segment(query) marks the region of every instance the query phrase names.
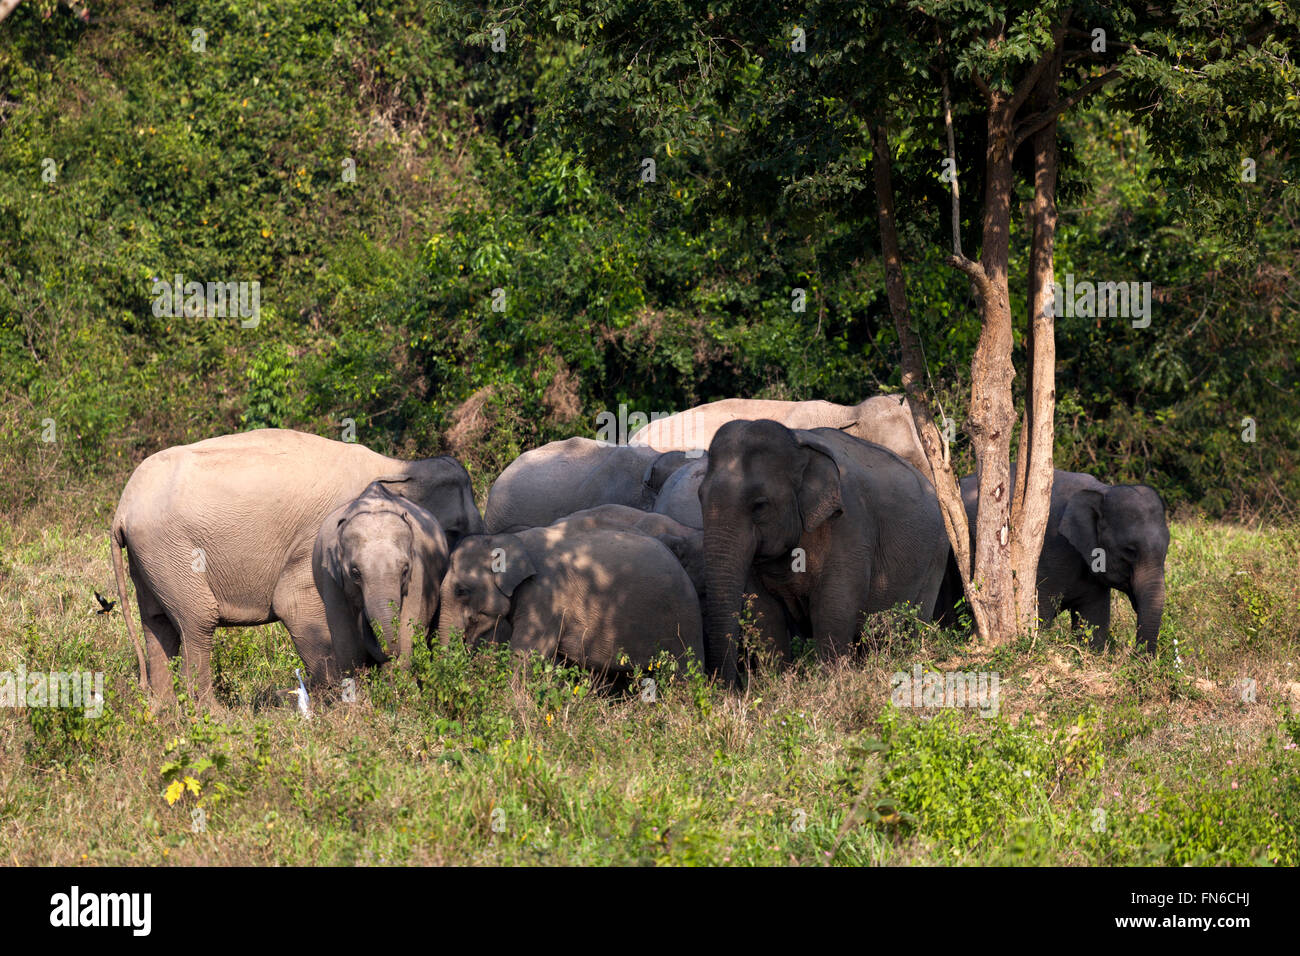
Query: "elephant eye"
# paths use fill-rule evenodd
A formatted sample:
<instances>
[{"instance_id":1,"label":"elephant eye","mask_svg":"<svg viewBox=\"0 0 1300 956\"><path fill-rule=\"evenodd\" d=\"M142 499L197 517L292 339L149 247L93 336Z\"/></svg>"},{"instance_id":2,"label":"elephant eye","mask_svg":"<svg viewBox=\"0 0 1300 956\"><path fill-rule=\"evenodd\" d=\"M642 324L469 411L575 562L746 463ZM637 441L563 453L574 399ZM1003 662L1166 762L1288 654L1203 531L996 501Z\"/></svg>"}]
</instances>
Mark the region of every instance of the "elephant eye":
<instances>
[{"instance_id":1,"label":"elephant eye","mask_svg":"<svg viewBox=\"0 0 1300 956\"><path fill-rule=\"evenodd\" d=\"M761 514L767 509L769 502L767 498L760 498L753 503L751 509L754 514Z\"/></svg>"},{"instance_id":2,"label":"elephant eye","mask_svg":"<svg viewBox=\"0 0 1300 956\"><path fill-rule=\"evenodd\" d=\"M454 594L457 599L462 600L468 599L469 595L469 590L463 585L458 584L454 586Z\"/></svg>"},{"instance_id":3,"label":"elephant eye","mask_svg":"<svg viewBox=\"0 0 1300 956\"><path fill-rule=\"evenodd\" d=\"M410 569L409 563L404 565L402 571L402 575L405 576L409 575Z\"/></svg>"},{"instance_id":4,"label":"elephant eye","mask_svg":"<svg viewBox=\"0 0 1300 956\"><path fill-rule=\"evenodd\" d=\"M350 573L353 578L358 580L361 578L361 574L360 570L357 566L353 565L350 569Z\"/></svg>"}]
</instances>

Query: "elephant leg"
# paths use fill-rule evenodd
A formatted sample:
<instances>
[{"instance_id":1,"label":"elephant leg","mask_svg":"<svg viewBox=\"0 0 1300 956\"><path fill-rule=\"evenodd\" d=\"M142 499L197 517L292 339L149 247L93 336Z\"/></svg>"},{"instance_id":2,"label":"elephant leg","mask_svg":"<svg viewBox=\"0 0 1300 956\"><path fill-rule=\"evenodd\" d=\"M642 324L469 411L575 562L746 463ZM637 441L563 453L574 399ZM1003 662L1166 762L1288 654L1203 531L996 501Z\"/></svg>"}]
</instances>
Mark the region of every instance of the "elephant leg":
<instances>
[{"instance_id":1,"label":"elephant leg","mask_svg":"<svg viewBox=\"0 0 1300 956\"><path fill-rule=\"evenodd\" d=\"M168 661L180 652L180 633L152 593L137 582L136 589L147 661L147 669L151 695L160 700L170 700L175 698Z\"/></svg>"},{"instance_id":2,"label":"elephant leg","mask_svg":"<svg viewBox=\"0 0 1300 956\"><path fill-rule=\"evenodd\" d=\"M763 649L773 655L775 662L781 665L789 665L792 660L792 646L784 608L781 602L760 586L752 576L746 584L746 593L754 596L753 610L760 643Z\"/></svg>"},{"instance_id":3,"label":"elephant leg","mask_svg":"<svg viewBox=\"0 0 1300 956\"><path fill-rule=\"evenodd\" d=\"M1071 609L1071 619L1076 628L1091 627L1093 631L1090 643L1093 650L1098 651L1103 650L1108 640L1111 612L1109 590L1102 588Z\"/></svg>"},{"instance_id":4,"label":"elephant leg","mask_svg":"<svg viewBox=\"0 0 1300 956\"><path fill-rule=\"evenodd\" d=\"M812 602L811 612L812 624L812 635L817 647L818 657L824 660L832 660L851 654L857 637L861 632L861 624L865 616L852 596L866 592L866 585L859 591L849 587L832 584L828 588L825 581Z\"/></svg>"},{"instance_id":5,"label":"elephant leg","mask_svg":"<svg viewBox=\"0 0 1300 956\"><path fill-rule=\"evenodd\" d=\"M187 692L194 701L206 706L212 702L213 696L211 669L211 658L217 621L216 617L206 618L182 616L178 622Z\"/></svg>"},{"instance_id":6,"label":"elephant leg","mask_svg":"<svg viewBox=\"0 0 1300 956\"><path fill-rule=\"evenodd\" d=\"M174 696L167 661L179 651L179 634L151 587L142 580L134 561L130 570L130 576L134 586L141 623L150 696L165 699Z\"/></svg>"},{"instance_id":7,"label":"elephant leg","mask_svg":"<svg viewBox=\"0 0 1300 956\"><path fill-rule=\"evenodd\" d=\"M272 611L285 626L305 666L311 686L336 685L341 678L340 666L355 665L356 661L343 662L336 659L330 621L325 607L315 586L310 565L304 568L296 568L282 576L273 595ZM335 625L340 628L354 629L352 618L340 607ZM360 641L351 641L357 651L360 651Z\"/></svg>"}]
</instances>

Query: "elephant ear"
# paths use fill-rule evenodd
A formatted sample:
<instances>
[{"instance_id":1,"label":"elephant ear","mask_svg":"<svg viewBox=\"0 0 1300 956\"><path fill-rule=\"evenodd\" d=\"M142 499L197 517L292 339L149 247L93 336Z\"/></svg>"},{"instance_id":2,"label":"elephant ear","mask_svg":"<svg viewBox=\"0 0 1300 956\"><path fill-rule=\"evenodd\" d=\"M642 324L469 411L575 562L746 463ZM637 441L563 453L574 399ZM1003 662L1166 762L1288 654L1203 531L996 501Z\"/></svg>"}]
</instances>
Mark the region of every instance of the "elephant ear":
<instances>
[{"instance_id":1,"label":"elephant ear","mask_svg":"<svg viewBox=\"0 0 1300 956\"><path fill-rule=\"evenodd\" d=\"M803 447L804 462L801 477L798 481L797 497L805 531L813 531L843 509L840 470L832 454L817 441L801 435L798 440Z\"/></svg>"},{"instance_id":2,"label":"elephant ear","mask_svg":"<svg viewBox=\"0 0 1300 956\"><path fill-rule=\"evenodd\" d=\"M643 475L643 484L653 492L658 493L666 481L675 471L687 462L686 451L666 451L650 462Z\"/></svg>"},{"instance_id":3,"label":"elephant ear","mask_svg":"<svg viewBox=\"0 0 1300 956\"><path fill-rule=\"evenodd\" d=\"M505 565L503 570L493 572L495 582L499 590L508 597L512 597L515 590L521 583L537 573L537 569L521 543L517 539L513 539L506 548ZM494 560L490 555L488 560Z\"/></svg>"},{"instance_id":4,"label":"elephant ear","mask_svg":"<svg viewBox=\"0 0 1300 956\"><path fill-rule=\"evenodd\" d=\"M1092 561L1093 551L1098 547L1099 535L1098 526L1103 506L1104 492L1094 489L1086 489L1077 492L1073 495L1063 511L1059 525L1059 533L1087 560Z\"/></svg>"}]
</instances>

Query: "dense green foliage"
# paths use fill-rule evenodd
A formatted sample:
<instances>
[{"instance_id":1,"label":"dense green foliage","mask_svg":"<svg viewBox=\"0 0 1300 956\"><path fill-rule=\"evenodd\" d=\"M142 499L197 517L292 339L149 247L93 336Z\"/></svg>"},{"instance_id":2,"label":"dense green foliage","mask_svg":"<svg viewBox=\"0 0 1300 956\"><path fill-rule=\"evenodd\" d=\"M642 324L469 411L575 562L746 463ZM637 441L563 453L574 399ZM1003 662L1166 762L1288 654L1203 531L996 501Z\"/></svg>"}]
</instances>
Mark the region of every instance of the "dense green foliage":
<instances>
[{"instance_id":1,"label":"dense green foliage","mask_svg":"<svg viewBox=\"0 0 1300 956\"><path fill-rule=\"evenodd\" d=\"M505 24L505 51L492 51L494 18L470 9L405 2L332 5L183 3L169 9L96 3L89 25L60 8L46 19L24 4L0 29L0 366L6 511L33 503L57 483L98 475L120 480L130 463L165 445L244 427L287 424L334 436L352 418L361 442L405 453L454 450L484 482L519 450L555 436L591 432L601 409L667 410L730 395L854 400L898 385L896 345L872 244L871 191L862 153L824 182L782 162L780 113L759 115L763 60L719 74L730 93L634 154L615 153L581 121L636 91L590 84L596 40L561 24L548 30ZM1285 155L1261 153L1254 230L1245 241L1198 229L1175 216L1177 188L1161 178L1158 152L1115 102L1069 120L1062 134L1071 161L1058 248L1058 273L1153 280L1157 307L1151 328L1138 333L1110 320L1059 321L1059 465L1153 483L1170 499L1220 514L1232 508L1289 507L1299 497L1295 205L1275 189ZM946 266L927 232L943 219L943 183L919 183L901 206L913 309L944 410L959 422L978 317L965 282ZM152 278L179 273L188 279L262 282L260 324L153 316ZM1258 441L1241 442L1241 418L1258 420ZM919 131L906 150L939 152ZM656 182L642 182L642 159L656 159ZM792 309L794 288L807 290L806 312Z\"/></svg>"}]
</instances>

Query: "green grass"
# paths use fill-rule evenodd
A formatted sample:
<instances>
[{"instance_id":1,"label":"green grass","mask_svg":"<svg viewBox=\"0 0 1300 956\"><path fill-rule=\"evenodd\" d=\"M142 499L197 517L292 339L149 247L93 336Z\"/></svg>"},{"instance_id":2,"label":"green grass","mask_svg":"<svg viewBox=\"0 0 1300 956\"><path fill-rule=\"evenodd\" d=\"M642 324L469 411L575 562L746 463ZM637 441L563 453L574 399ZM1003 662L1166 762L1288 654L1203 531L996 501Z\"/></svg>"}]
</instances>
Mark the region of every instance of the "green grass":
<instances>
[{"instance_id":1,"label":"green grass","mask_svg":"<svg viewBox=\"0 0 1300 956\"><path fill-rule=\"evenodd\" d=\"M451 649L419 653L414 671L367 674L355 705L321 703L309 722L283 701L298 662L281 626L219 631L215 665L218 705L203 715L187 705L152 716L135 684L135 659L119 615L93 616L91 589L112 590L105 519L92 496L60 525L44 525L33 516L0 531L0 667L105 670L105 716L89 721L74 711L0 709L0 861L24 864L983 864L1300 864L1300 732L1296 608L1300 536L1294 528L1246 528L1191 521L1173 526L1166 629L1154 661L1122 647L1094 655L1059 621L1030 642L978 653L949 634L929 631L922 642L877 625L878 652L831 667L805 661L790 671L760 675L743 695L718 692L687 667L656 670L657 700L595 696L580 672L541 662L517 675L502 656ZM890 676L919 664L928 669L999 672L1000 712L896 709L890 702ZM1117 597L1115 631L1132 635L1133 615ZM1244 678L1255 680L1255 700L1242 699ZM207 829L196 834L193 812L201 806Z\"/></svg>"}]
</instances>

